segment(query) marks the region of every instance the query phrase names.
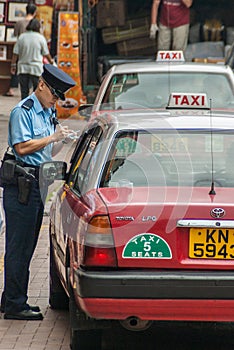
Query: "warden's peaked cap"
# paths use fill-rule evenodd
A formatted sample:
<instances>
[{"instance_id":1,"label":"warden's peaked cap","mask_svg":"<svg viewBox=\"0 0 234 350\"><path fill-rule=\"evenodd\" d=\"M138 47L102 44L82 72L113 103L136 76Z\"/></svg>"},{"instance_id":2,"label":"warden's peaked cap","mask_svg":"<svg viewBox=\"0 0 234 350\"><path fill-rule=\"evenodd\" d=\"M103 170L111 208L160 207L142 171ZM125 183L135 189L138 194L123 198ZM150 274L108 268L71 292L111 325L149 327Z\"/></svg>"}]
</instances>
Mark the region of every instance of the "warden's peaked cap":
<instances>
[{"instance_id":1,"label":"warden's peaked cap","mask_svg":"<svg viewBox=\"0 0 234 350\"><path fill-rule=\"evenodd\" d=\"M67 90L76 85L75 81L66 73L57 67L53 65L49 64L44 64L43 69L42 77L48 84L50 86L54 89L56 94L58 95L61 100L65 100L65 96L64 94Z\"/></svg>"}]
</instances>

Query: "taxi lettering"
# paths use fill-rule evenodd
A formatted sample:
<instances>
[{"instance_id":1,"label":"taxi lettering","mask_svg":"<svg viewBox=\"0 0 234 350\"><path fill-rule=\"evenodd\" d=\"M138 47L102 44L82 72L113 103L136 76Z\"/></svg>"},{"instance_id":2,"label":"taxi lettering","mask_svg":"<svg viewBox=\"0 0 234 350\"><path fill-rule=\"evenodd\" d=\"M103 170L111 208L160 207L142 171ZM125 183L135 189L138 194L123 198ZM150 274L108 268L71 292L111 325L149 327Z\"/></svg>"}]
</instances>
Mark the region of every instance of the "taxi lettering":
<instances>
[{"instance_id":1,"label":"taxi lettering","mask_svg":"<svg viewBox=\"0 0 234 350\"><path fill-rule=\"evenodd\" d=\"M157 55L157 61L175 61L184 61L184 56L183 51L159 51Z\"/></svg>"},{"instance_id":2,"label":"taxi lettering","mask_svg":"<svg viewBox=\"0 0 234 350\"><path fill-rule=\"evenodd\" d=\"M208 103L207 100L207 95L204 93L179 93L173 92L175 93L171 93L169 101L168 108L177 108L181 109L185 108L198 109L209 109Z\"/></svg>"},{"instance_id":3,"label":"taxi lettering","mask_svg":"<svg viewBox=\"0 0 234 350\"><path fill-rule=\"evenodd\" d=\"M138 244L138 242L143 242L147 240L146 239L145 236L142 236L139 241L136 239L138 238L132 240L133 243ZM154 242L154 237L153 236L149 236L148 239L149 242ZM158 239L156 243L158 243L159 240Z\"/></svg>"},{"instance_id":4,"label":"taxi lettering","mask_svg":"<svg viewBox=\"0 0 234 350\"><path fill-rule=\"evenodd\" d=\"M172 96L175 100L175 104L178 105L195 106L204 106L205 104L205 96L183 95L174 95Z\"/></svg>"}]
</instances>

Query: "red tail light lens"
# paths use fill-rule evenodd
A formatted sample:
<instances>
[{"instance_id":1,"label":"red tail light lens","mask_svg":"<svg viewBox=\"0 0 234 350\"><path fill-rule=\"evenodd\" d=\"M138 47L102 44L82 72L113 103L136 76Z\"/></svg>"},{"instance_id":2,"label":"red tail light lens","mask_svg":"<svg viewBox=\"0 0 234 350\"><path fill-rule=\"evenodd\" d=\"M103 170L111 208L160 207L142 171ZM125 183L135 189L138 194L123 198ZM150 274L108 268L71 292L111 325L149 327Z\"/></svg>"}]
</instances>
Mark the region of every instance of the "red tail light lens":
<instances>
[{"instance_id":1,"label":"red tail light lens","mask_svg":"<svg viewBox=\"0 0 234 350\"><path fill-rule=\"evenodd\" d=\"M114 246L114 242L110 222L108 216L95 216L90 222L85 236L84 249L84 256L83 265L93 267L116 267L117 265L116 254Z\"/></svg>"},{"instance_id":2,"label":"red tail light lens","mask_svg":"<svg viewBox=\"0 0 234 350\"><path fill-rule=\"evenodd\" d=\"M85 249L84 260L84 264L87 268L89 266L96 267L116 267L116 256L114 248L97 248L87 247L86 245Z\"/></svg>"}]
</instances>

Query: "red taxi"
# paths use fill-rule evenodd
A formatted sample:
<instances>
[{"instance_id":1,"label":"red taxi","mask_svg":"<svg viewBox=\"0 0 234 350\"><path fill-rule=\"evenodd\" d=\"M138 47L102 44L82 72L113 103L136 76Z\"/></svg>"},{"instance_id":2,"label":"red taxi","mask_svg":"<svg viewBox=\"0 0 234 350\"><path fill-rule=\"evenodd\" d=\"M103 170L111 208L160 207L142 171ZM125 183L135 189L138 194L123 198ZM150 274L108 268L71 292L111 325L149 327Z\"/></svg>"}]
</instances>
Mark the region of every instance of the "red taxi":
<instances>
[{"instance_id":1,"label":"red taxi","mask_svg":"<svg viewBox=\"0 0 234 350\"><path fill-rule=\"evenodd\" d=\"M234 160L234 117L223 114L214 114L208 109L180 111L169 109L160 112L144 111L121 111L101 114L85 129L75 148L65 182L58 191L51 208L50 219L51 258L50 265L50 304L54 308L65 306L68 296L71 322L71 349L97 349L100 344L102 329L119 322L129 330L144 330L155 320L234 321ZM55 174L56 162L43 165L42 174ZM188 95L184 105L193 103L196 98Z\"/></svg>"}]
</instances>

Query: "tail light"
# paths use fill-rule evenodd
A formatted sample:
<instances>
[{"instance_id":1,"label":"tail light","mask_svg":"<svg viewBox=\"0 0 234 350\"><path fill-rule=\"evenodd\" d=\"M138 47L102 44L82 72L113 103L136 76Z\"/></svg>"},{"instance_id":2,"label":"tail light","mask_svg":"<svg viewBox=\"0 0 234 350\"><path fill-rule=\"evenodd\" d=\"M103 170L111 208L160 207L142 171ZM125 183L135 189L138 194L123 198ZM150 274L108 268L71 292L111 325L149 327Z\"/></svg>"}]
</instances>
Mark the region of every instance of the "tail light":
<instances>
[{"instance_id":1,"label":"tail light","mask_svg":"<svg viewBox=\"0 0 234 350\"><path fill-rule=\"evenodd\" d=\"M89 223L85 237L84 248L84 254L83 265L87 267L87 266L100 267L116 267L117 265L116 254L114 246L114 242L110 222L108 216L97 216L92 218L92 219Z\"/></svg>"}]
</instances>

